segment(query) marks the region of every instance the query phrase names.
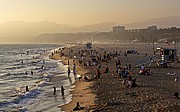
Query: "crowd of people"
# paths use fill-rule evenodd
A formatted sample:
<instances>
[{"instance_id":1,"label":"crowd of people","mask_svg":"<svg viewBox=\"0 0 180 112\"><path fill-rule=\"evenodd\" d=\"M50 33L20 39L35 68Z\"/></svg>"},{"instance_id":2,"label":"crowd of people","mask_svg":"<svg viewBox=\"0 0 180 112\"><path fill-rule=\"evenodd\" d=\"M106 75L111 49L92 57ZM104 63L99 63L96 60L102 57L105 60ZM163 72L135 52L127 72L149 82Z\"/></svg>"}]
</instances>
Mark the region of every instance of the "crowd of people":
<instances>
[{"instance_id":1,"label":"crowd of people","mask_svg":"<svg viewBox=\"0 0 180 112\"><path fill-rule=\"evenodd\" d=\"M71 49L68 54L71 55L68 57L72 57L72 59L73 61L72 67L70 67L69 60L68 61L68 68L67 73L68 71L68 77L70 77L71 71L72 70L74 77L77 73L76 72L77 65L75 64L81 64L79 65L85 68L89 68L92 67L95 71L94 76L93 73L91 79L100 79L101 75L106 74L110 74L114 72L114 70L110 69L109 66L112 66L108 64L108 61L110 61L114 60L116 65L115 71L119 78L124 78L125 80L123 80L123 84L127 84L125 83L127 79L128 80L127 87L135 87L137 86L136 82L136 78L132 78L133 72L132 67L130 63L123 66L120 60L119 56L121 55L122 51L114 50L113 52L106 50L105 50L102 48L97 48L96 50L88 49L82 49L78 51L76 51L78 53L74 53L75 54L78 54L75 56L73 56L73 50ZM88 80L87 76L84 76L84 79ZM126 53L125 57L128 57L128 54ZM63 53L63 51L62 49L60 55ZM73 57L77 57L75 58L73 58Z\"/></svg>"}]
</instances>

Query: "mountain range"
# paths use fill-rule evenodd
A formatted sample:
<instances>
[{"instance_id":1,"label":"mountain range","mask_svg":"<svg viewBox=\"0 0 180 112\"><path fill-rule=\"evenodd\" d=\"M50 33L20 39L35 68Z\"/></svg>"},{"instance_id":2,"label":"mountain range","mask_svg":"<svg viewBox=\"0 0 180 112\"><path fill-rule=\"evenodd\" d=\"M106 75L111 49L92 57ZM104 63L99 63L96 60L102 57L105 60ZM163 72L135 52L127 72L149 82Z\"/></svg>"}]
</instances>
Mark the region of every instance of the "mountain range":
<instances>
[{"instance_id":1,"label":"mountain range","mask_svg":"<svg viewBox=\"0 0 180 112\"><path fill-rule=\"evenodd\" d=\"M48 33L66 33L85 32L97 32L95 31L102 32L107 32L112 31L112 28L113 26L122 25L126 26L126 29L136 29L147 28L148 26L155 25L159 28L176 27L180 27L180 17L174 16L170 16L172 17L168 17L156 18L144 21L130 23L122 24L124 23L113 22L109 22L96 24L90 25L85 25L78 27L73 26L65 24L59 24L52 22L47 21L33 22L15 21L11 21L3 23L0 24L0 40L7 41L28 41L37 36L38 35Z\"/></svg>"}]
</instances>

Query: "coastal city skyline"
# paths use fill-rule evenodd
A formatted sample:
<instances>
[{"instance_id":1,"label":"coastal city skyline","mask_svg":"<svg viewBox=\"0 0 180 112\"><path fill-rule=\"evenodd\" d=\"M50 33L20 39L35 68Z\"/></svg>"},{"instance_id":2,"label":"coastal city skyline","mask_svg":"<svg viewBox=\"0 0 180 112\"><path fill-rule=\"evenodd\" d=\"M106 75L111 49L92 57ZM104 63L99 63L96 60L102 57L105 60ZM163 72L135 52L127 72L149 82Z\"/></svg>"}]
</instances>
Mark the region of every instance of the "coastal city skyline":
<instances>
[{"instance_id":1,"label":"coastal city skyline","mask_svg":"<svg viewBox=\"0 0 180 112\"><path fill-rule=\"evenodd\" d=\"M125 24L134 22L150 20L150 19L163 17L176 16L180 16L179 12L180 8L178 4L180 3L180 1L176 0L168 1L170 0L150 0L152 1L138 0L134 1L130 0L110 0L112 1L106 0L77 0L40 0L9 0L3 1L5 0L0 0L0 14L1 16L0 23L3 23L9 21L24 21L28 22L43 21L49 21L61 24L66 24L74 26L79 26L93 24L108 22L117 22L121 24Z\"/></svg>"}]
</instances>

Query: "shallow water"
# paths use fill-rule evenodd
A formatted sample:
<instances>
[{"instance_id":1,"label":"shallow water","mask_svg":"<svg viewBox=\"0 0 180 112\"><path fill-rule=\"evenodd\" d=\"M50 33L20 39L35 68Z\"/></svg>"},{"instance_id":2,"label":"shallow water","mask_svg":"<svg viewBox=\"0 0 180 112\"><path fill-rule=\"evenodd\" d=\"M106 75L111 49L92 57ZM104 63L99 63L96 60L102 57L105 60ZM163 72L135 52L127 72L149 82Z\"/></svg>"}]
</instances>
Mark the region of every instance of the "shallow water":
<instances>
[{"instance_id":1,"label":"shallow water","mask_svg":"<svg viewBox=\"0 0 180 112\"><path fill-rule=\"evenodd\" d=\"M70 92L73 87L74 79L73 77L69 78L67 76L67 66L64 66L61 62L57 60L53 60L49 59L49 56L54 49L57 48L62 47L62 45L0 45L0 102L0 111L11 111L30 112L35 111L60 112L58 105L62 105L69 102L71 100L71 96ZM65 90L65 96L62 97L60 94L60 86L64 84ZM56 83L49 81L52 76L60 79L58 83ZM54 85L57 89L57 95L55 96L52 94ZM25 86L29 86L29 90L30 91L26 92ZM31 70L33 73L32 75Z\"/></svg>"}]
</instances>

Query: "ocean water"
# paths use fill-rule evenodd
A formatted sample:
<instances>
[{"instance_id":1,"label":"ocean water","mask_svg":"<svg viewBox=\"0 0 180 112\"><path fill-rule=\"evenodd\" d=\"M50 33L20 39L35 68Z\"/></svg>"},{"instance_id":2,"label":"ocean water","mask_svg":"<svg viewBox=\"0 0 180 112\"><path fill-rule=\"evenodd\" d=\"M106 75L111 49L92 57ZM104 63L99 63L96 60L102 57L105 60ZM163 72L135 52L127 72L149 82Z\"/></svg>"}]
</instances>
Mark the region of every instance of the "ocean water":
<instances>
[{"instance_id":1,"label":"ocean water","mask_svg":"<svg viewBox=\"0 0 180 112\"><path fill-rule=\"evenodd\" d=\"M52 45L48 44L48 45L42 44L44 45L40 45L34 44L36 45L0 45L0 112L9 112L13 111L22 112L34 112L38 111L49 112L60 112L59 106L67 103L71 100L71 96L70 91L72 90L74 81L73 76L69 79L67 76L67 66L63 65L59 60L55 60L49 59L49 56L53 50L64 46L62 45ZM65 96L60 96L60 86L64 84L65 90ZM50 81L52 77L56 77L60 77L59 83L55 83ZM53 94L53 86L57 87L57 94L55 97ZM25 87L28 86L29 90L27 93ZM33 73L32 75L31 70Z\"/></svg>"}]
</instances>

